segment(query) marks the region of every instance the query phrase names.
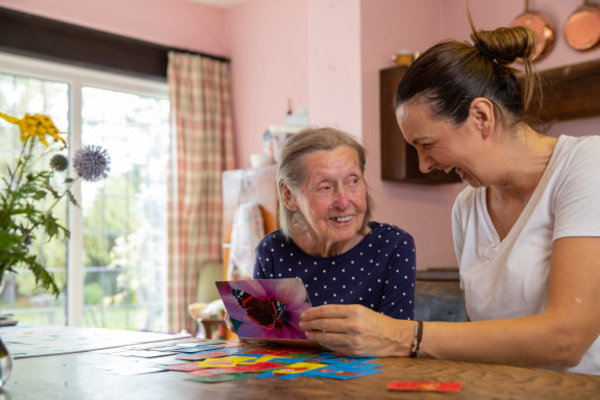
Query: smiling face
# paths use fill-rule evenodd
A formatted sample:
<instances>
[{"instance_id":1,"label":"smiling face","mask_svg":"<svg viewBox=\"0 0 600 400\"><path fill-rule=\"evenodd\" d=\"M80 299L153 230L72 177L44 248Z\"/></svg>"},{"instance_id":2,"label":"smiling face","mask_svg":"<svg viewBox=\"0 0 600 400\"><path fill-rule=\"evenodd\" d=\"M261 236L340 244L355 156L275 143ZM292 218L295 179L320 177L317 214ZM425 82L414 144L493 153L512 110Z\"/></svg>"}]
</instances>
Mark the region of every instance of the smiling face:
<instances>
[{"instance_id":1,"label":"smiling face","mask_svg":"<svg viewBox=\"0 0 600 400\"><path fill-rule=\"evenodd\" d=\"M453 168L461 178L473 186L481 186L482 182L477 166L478 155L485 154L483 143L479 138L469 119L463 124L455 126L445 119L433 118L429 105L421 100L401 104L397 111L397 118L399 126L406 141L416 148L419 158L419 167L421 172L427 173L435 169L450 172Z\"/></svg>"},{"instance_id":2,"label":"smiling face","mask_svg":"<svg viewBox=\"0 0 600 400\"><path fill-rule=\"evenodd\" d=\"M341 146L329 151L316 151L305 154L302 158L306 173L306 178L299 188L291 190L287 187L283 189L285 206L290 209L300 211L304 220L306 230L311 239L307 240L302 236L293 238L299 246L309 254L318 253L322 256L342 253L350 249L363 237L362 231L367 205L366 185L360 168L358 156L355 150L347 146Z\"/></svg>"}]
</instances>

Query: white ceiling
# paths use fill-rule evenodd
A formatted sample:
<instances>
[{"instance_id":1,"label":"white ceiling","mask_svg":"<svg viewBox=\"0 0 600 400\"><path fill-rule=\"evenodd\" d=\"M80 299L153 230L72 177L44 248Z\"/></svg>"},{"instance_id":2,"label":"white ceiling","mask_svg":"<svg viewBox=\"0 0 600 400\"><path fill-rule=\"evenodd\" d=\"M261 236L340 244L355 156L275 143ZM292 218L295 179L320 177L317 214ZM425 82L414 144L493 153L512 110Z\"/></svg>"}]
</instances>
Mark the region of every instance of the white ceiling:
<instances>
[{"instance_id":1,"label":"white ceiling","mask_svg":"<svg viewBox=\"0 0 600 400\"><path fill-rule=\"evenodd\" d=\"M249 1L250 0L190 0L190 1L198 3L202 3L208 5L224 8L229 8L241 3Z\"/></svg>"}]
</instances>

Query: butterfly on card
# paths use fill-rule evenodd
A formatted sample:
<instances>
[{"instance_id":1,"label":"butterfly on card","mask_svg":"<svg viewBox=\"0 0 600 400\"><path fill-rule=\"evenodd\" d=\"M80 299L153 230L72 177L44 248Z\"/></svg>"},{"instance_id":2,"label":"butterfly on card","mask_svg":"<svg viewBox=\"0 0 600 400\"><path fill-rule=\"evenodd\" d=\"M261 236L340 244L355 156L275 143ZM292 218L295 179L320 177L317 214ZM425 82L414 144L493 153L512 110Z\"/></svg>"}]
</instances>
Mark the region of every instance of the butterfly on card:
<instances>
[{"instance_id":1,"label":"butterfly on card","mask_svg":"<svg viewBox=\"0 0 600 400\"><path fill-rule=\"evenodd\" d=\"M238 303L246 312L250 320L256 324L267 329L281 328L284 324L283 318L285 311L285 304L277 300L271 299L260 300L248 293L238 289L232 289L231 292L233 296L237 299Z\"/></svg>"}]
</instances>

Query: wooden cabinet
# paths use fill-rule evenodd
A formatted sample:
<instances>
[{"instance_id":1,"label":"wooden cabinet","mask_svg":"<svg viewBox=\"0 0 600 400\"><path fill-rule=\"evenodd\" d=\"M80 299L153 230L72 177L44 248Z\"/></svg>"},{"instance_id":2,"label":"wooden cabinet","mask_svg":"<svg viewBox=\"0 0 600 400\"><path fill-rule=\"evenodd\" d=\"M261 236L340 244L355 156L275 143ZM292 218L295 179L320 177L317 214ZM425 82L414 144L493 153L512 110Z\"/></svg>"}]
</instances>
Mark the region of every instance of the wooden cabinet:
<instances>
[{"instance_id":1,"label":"wooden cabinet","mask_svg":"<svg viewBox=\"0 0 600 400\"><path fill-rule=\"evenodd\" d=\"M418 155L415 149L405 141L396 120L394 103L397 87L408 67L404 66L395 66L380 71L380 91L381 161L381 178L385 180L431 184L460 182L459 176L453 172L447 174L439 170L435 170L427 174L421 173L419 169Z\"/></svg>"},{"instance_id":2,"label":"wooden cabinet","mask_svg":"<svg viewBox=\"0 0 600 400\"><path fill-rule=\"evenodd\" d=\"M600 60L593 60L581 63L549 69L540 72L543 94L543 104L540 115L541 122L551 122L596 117L600 115ZM538 111L533 109L533 113Z\"/></svg>"}]
</instances>

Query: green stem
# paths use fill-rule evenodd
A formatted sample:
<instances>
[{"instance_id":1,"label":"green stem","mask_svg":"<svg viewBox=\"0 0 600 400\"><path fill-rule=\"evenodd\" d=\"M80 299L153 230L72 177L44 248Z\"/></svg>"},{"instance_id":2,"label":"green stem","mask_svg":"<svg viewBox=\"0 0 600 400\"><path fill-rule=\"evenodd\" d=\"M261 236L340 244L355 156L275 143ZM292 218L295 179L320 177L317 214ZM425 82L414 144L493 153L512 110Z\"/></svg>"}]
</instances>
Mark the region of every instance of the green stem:
<instances>
[{"instance_id":1,"label":"green stem","mask_svg":"<svg viewBox=\"0 0 600 400\"><path fill-rule=\"evenodd\" d=\"M24 142L17 160L14 170L8 169L10 177L10 181L9 185L7 189L7 194L6 201L7 205L6 210L12 210L16 202L15 189L19 187L23 176L26 163L26 157L27 144L33 142L28 140ZM10 218L10 214L6 214L6 218ZM3 220L3 225L6 221Z\"/></svg>"},{"instance_id":2,"label":"green stem","mask_svg":"<svg viewBox=\"0 0 600 400\"><path fill-rule=\"evenodd\" d=\"M33 142L28 140L24 142L17 160L17 164L16 164L15 169L11 174L11 179L9 187L9 191L14 190L14 187L19 185L22 178L23 174L24 167L26 163L23 161L25 157L26 148L28 143L32 143ZM17 181L15 183L15 177L18 175Z\"/></svg>"},{"instance_id":3,"label":"green stem","mask_svg":"<svg viewBox=\"0 0 600 400\"><path fill-rule=\"evenodd\" d=\"M72 180L68 185L61 195L59 195L45 212L44 214L46 219L49 215L50 215L52 210L65 196L70 190L76 181L77 180ZM39 222L38 224L33 225L23 232L23 236L22 241L24 243L34 229L35 229L39 226Z\"/></svg>"}]
</instances>

